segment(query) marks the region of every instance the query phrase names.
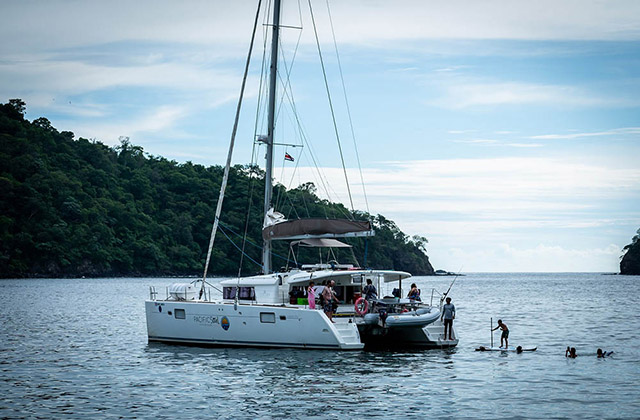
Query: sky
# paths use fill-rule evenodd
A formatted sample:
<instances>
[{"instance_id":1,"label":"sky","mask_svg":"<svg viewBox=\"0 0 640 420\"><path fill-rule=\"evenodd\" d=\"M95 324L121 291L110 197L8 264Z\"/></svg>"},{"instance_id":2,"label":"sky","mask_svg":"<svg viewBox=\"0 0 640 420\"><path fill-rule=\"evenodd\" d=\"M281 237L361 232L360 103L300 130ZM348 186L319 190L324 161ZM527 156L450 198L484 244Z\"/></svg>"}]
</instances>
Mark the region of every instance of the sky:
<instances>
[{"instance_id":1,"label":"sky","mask_svg":"<svg viewBox=\"0 0 640 420\"><path fill-rule=\"evenodd\" d=\"M275 178L290 188L307 181L315 182L320 196L350 206L344 172L348 177L355 208L386 216L406 233L428 237L428 253L435 268L452 271L571 272L618 272L621 252L640 226L640 2L633 0L579 0L397 1L358 0L334 2L311 1L346 168L342 168L307 1L284 1L279 94L284 100L278 111L276 142L292 145L277 148ZM253 1L98 1L92 0L8 1L0 1L0 100L25 99L28 119L47 117L57 129L115 146L123 135L150 154L207 165L224 165L257 4ZM260 80L263 34L269 30L262 12L256 49L253 55L233 163L251 163L254 137L265 132ZM283 161L284 152L293 155L295 163Z\"/></svg>"}]
</instances>

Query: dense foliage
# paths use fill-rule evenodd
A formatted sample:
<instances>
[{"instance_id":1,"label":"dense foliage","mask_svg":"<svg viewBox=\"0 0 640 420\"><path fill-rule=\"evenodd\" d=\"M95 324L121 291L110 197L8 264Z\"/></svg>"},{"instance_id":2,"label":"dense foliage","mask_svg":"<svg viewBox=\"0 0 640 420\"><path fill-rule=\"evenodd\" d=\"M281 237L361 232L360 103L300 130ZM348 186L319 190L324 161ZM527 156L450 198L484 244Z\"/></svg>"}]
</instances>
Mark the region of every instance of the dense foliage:
<instances>
[{"instance_id":1,"label":"dense foliage","mask_svg":"<svg viewBox=\"0 0 640 420\"><path fill-rule=\"evenodd\" d=\"M623 251L626 251L621 260L620 265L620 273L628 275L640 275L640 229L638 229L636 233L637 233L632 239L632 243L625 246Z\"/></svg>"},{"instance_id":2,"label":"dense foliage","mask_svg":"<svg viewBox=\"0 0 640 420\"><path fill-rule=\"evenodd\" d=\"M207 167L189 162L179 163L144 153L142 148L131 144L127 138L122 138L120 146L112 147L82 138L75 140L73 132L58 132L45 117L30 122L24 118L25 103L17 98L0 107L0 277L42 276L197 275L202 271L223 170L220 166ZM223 230L218 232L209 274L234 274L238 272L242 234L248 225L248 239L242 274L259 272L262 211L264 173L255 167L237 166L232 168L221 220ZM414 274L434 274L425 251L426 238L405 236L393 222L379 215L373 218L377 234L366 243L364 239L352 239L353 251L341 251L336 257L342 263L354 258L364 265L365 246L368 250L367 267L408 270ZM344 206L319 199L312 183L289 190L278 184L274 193L280 204L278 209L290 217L343 217L347 213L358 219L369 219L369 214L357 212L352 215ZM287 266L288 244L276 242L273 267ZM301 250L299 261L318 262L318 250Z\"/></svg>"}]
</instances>

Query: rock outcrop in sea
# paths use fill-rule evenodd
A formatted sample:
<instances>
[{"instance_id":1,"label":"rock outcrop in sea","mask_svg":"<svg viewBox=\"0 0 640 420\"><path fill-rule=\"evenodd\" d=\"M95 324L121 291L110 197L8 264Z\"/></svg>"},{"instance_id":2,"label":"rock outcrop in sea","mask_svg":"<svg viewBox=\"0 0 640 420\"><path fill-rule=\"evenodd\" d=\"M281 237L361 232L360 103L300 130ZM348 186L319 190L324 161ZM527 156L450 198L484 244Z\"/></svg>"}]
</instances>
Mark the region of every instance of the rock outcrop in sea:
<instances>
[{"instance_id":1,"label":"rock outcrop in sea","mask_svg":"<svg viewBox=\"0 0 640 420\"><path fill-rule=\"evenodd\" d=\"M631 275L640 275L640 229L638 229L636 235L632 238L632 243L625 246L623 250L626 251L621 260L620 265L620 274Z\"/></svg>"}]
</instances>

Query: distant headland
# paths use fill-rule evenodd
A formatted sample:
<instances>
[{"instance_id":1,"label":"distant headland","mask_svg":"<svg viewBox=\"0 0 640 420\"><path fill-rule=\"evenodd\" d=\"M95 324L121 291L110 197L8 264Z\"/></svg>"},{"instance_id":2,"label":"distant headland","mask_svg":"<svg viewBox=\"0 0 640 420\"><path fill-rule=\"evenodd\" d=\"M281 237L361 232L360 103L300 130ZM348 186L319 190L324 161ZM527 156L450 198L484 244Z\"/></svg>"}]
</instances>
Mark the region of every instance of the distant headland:
<instances>
[{"instance_id":1,"label":"distant headland","mask_svg":"<svg viewBox=\"0 0 640 420\"><path fill-rule=\"evenodd\" d=\"M640 229L638 229L635 236L632 238L632 242L624 247L623 251L626 251L621 260L620 265L620 274L631 275L640 275Z\"/></svg>"}]
</instances>

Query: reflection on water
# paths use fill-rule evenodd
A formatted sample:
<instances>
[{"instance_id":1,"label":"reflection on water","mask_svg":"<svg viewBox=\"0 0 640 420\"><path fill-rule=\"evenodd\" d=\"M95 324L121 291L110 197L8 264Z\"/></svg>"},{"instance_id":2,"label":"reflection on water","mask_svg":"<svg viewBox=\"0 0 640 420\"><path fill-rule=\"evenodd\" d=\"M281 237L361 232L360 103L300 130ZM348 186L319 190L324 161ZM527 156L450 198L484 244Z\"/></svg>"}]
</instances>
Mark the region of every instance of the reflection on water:
<instances>
[{"instance_id":1,"label":"reflection on water","mask_svg":"<svg viewBox=\"0 0 640 420\"><path fill-rule=\"evenodd\" d=\"M451 350L344 352L307 350L204 348L147 343L143 302L150 284L161 290L174 279L0 280L0 317L3 327L0 337L0 394L0 417L21 418L108 417L201 418L205 416L237 418L309 417L324 418L364 417L423 418L427 417L502 418L637 418L640 408L637 398L640 388L639 320L636 314L640 296L637 278L591 274L476 274L458 278L451 295L458 312L456 323L462 344ZM490 344L490 318L502 318L509 326L511 344L538 345L538 352L521 354L473 351L476 346ZM415 278L424 295L434 288L445 291L452 278ZM563 358L567 344L578 348L578 359ZM609 359L596 359L596 348L616 351Z\"/></svg>"}]
</instances>

